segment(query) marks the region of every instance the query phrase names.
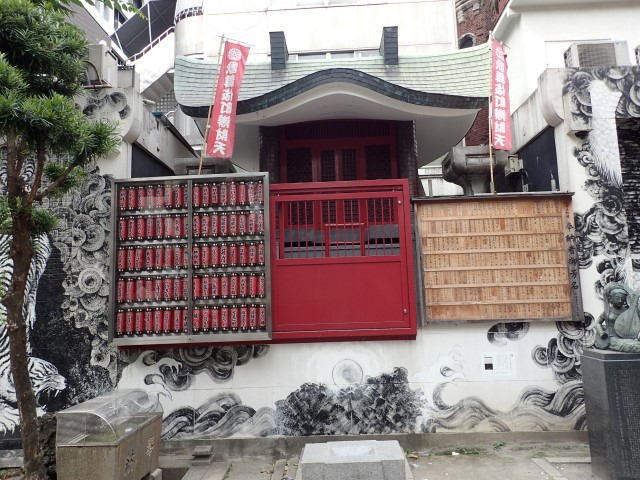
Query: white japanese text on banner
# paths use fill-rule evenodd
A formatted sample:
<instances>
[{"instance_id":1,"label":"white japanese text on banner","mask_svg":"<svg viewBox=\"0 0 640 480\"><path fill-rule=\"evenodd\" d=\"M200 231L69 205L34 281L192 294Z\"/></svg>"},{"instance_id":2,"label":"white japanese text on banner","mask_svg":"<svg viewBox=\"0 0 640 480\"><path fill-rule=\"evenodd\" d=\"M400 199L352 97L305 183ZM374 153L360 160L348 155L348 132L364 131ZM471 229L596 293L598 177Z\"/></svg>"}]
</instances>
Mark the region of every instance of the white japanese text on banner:
<instances>
[{"instance_id":1,"label":"white japanese text on banner","mask_svg":"<svg viewBox=\"0 0 640 480\"><path fill-rule=\"evenodd\" d=\"M492 109L490 117L491 121L492 143L493 148L499 150L511 150L512 146L509 89L506 58L503 45L495 39L492 39L492 73L491 94L492 100L491 105Z\"/></svg>"},{"instance_id":2,"label":"white japanese text on banner","mask_svg":"<svg viewBox=\"0 0 640 480\"><path fill-rule=\"evenodd\" d=\"M231 158L233 152L234 142L237 99L250 47L227 41L225 45L222 62L219 74L210 123L206 149L206 156L220 158Z\"/></svg>"}]
</instances>

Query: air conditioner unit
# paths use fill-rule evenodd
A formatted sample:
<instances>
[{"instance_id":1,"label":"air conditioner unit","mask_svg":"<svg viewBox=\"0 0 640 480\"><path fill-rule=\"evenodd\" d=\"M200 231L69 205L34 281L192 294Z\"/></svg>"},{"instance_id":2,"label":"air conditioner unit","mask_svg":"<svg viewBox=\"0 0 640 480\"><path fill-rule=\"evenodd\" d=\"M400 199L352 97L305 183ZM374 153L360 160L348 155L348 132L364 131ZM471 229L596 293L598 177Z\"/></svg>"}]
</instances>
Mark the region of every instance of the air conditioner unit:
<instances>
[{"instance_id":1,"label":"air conditioner unit","mask_svg":"<svg viewBox=\"0 0 640 480\"><path fill-rule=\"evenodd\" d=\"M108 54L109 48L104 42L89 46L87 62L87 79L90 86L98 87L103 86L115 86L116 82L117 69L117 65L114 59Z\"/></svg>"},{"instance_id":2,"label":"air conditioner unit","mask_svg":"<svg viewBox=\"0 0 640 480\"><path fill-rule=\"evenodd\" d=\"M619 66L626 66L631 65L628 46L626 41L605 41L601 42L581 42L571 44L564 54L565 66L570 68L575 67Z\"/></svg>"}]
</instances>

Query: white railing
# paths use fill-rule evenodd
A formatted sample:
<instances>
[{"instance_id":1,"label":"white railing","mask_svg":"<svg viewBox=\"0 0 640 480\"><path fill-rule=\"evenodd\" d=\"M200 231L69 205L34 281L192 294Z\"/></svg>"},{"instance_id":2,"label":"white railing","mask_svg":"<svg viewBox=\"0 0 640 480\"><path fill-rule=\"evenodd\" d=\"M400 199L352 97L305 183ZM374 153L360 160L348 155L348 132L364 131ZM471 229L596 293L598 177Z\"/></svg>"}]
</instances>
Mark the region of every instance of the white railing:
<instances>
[{"instance_id":1,"label":"white railing","mask_svg":"<svg viewBox=\"0 0 640 480\"><path fill-rule=\"evenodd\" d=\"M150 51L153 47L159 43L170 34L175 32L175 26L171 26L156 38L152 42L139 52L133 55L126 60L128 62L133 62L137 60Z\"/></svg>"}]
</instances>

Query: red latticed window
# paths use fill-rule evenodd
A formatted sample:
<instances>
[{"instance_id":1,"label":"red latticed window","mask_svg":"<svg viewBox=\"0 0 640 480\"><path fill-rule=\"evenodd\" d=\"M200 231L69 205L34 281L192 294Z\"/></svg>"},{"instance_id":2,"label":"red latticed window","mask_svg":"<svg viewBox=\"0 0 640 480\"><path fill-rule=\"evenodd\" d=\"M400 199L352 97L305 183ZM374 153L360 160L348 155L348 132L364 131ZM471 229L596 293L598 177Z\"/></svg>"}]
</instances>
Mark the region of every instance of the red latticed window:
<instances>
[{"instance_id":1,"label":"red latticed window","mask_svg":"<svg viewBox=\"0 0 640 480\"><path fill-rule=\"evenodd\" d=\"M313 225L313 202L309 201L290 202L287 214L288 225Z\"/></svg>"},{"instance_id":2,"label":"red latticed window","mask_svg":"<svg viewBox=\"0 0 640 480\"><path fill-rule=\"evenodd\" d=\"M313 178L312 169L312 153L310 148L293 148L287 150L286 162L287 172L287 179L289 183L304 182L311 182Z\"/></svg>"},{"instance_id":3,"label":"red latticed window","mask_svg":"<svg viewBox=\"0 0 640 480\"><path fill-rule=\"evenodd\" d=\"M368 220L372 223L380 223L393 221L393 213L394 211L392 198L380 198L376 199L369 199L367 202Z\"/></svg>"},{"instance_id":4,"label":"red latticed window","mask_svg":"<svg viewBox=\"0 0 640 480\"><path fill-rule=\"evenodd\" d=\"M336 181L336 176L335 153L333 150L321 150L320 155L320 180L324 182L327 181Z\"/></svg>"},{"instance_id":5,"label":"red latticed window","mask_svg":"<svg viewBox=\"0 0 640 480\"><path fill-rule=\"evenodd\" d=\"M342 180L347 181L352 181L357 180L357 164L356 149L342 149Z\"/></svg>"},{"instance_id":6,"label":"red latticed window","mask_svg":"<svg viewBox=\"0 0 640 480\"><path fill-rule=\"evenodd\" d=\"M360 214L359 212L360 200L346 200L343 202L344 208L344 218L346 223L356 223L360 222Z\"/></svg>"},{"instance_id":7,"label":"red latticed window","mask_svg":"<svg viewBox=\"0 0 640 480\"><path fill-rule=\"evenodd\" d=\"M391 152L389 144L385 145L366 145L365 149L366 167L366 179L370 180L383 179L392 179L391 164Z\"/></svg>"},{"instance_id":8,"label":"red latticed window","mask_svg":"<svg viewBox=\"0 0 640 480\"><path fill-rule=\"evenodd\" d=\"M341 184L333 182L325 190L322 183L296 186L287 184L296 195L279 197L274 201L276 233L277 258L316 258L368 256L393 256L399 254L399 211L404 212L398 191L393 190L383 194L375 190L370 191L351 185L351 189L345 192L340 191Z\"/></svg>"},{"instance_id":9,"label":"red latticed window","mask_svg":"<svg viewBox=\"0 0 640 480\"><path fill-rule=\"evenodd\" d=\"M335 224L337 221L337 201L322 201L323 223L326 224Z\"/></svg>"},{"instance_id":10,"label":"red latticed window","mask_svg":"<svg viewBox=\"0 0 640 480\"><path fill-rule=\"evenodd\" d=\"M281 148L281 178L284 183L345 181L393 179L397 177L396 142L394 122L369 120L363 121L336 121L314 122L282 126L280 130Z\"/></svg>"},{"instance_id":11,"label":"red latticed window","mask_svg":"<svg viewBox=\"0 0 640 480\"><path fill-rule=\"evenodd\" d=\"M343 200L337 201L322 201L323 223L326 224L337 224L335 223L348 224L360 222L360 215L359 211L360 201L364 204L364 200Z\"/></svg>"},{"instance_id":12,"label":"red latticed window","mask_svg":"<svg viewBox=\"0 0 640 480\"><path fill-rule=\"evenodd\" d=\"M294 124L284 126L284 141L307 140L349 138L374 137L382 137L391 136L391 122L372 120L333 120L322 122L313 122Z\"/></svg>"}]
</instances>

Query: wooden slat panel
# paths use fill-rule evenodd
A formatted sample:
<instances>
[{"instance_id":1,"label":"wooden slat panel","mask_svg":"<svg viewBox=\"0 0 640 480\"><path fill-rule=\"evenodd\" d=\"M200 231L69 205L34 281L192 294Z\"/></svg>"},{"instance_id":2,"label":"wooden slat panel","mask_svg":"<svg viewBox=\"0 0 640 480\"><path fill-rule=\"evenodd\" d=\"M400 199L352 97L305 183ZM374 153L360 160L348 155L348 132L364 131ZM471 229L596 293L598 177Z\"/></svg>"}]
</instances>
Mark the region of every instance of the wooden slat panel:
<instances>
[{"instance_id":1,"label":"wooden slat panel","mask_svg":"<svg viewBox=\"0 0 640 480\"><path fill-rule=\"evenodd\" d=\"M569 255L566 240L566 213L570 207L570 196L555 195L517 198L485 197L487 198L432 200L418 204L417 221L421 248L427 320L496 320L571 319L573 315L571 284L568 267Z\"/></svg>"}]
</instances>

